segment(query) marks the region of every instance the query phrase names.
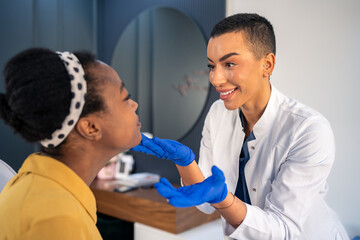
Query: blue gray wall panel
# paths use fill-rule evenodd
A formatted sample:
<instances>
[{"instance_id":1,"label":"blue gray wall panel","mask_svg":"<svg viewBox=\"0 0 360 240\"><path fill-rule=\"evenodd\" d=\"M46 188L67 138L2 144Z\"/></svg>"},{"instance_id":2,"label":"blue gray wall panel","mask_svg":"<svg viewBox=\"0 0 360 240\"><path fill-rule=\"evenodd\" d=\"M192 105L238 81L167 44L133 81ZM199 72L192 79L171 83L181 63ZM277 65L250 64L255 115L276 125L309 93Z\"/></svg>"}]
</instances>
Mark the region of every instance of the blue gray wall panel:
<instances>
[{"instance_id":1,"label":"blue gray wall panel","mask_svg":"<svg viewBox=\"0 0 360 240\"><path fill-rule=\"evenodd\" d=\"M8 59L20 51L30 47L45 47L54 50L88 50L93 51L96 47L96 40L93 31L97 28L94 25L94 6L93 1L85 0L31 0L13 0L9 1L5 0L0 0L0 68L2 73L4 65ZM38 145L27 143L17 135L13 133L12 129L0 121L0 157L16 170L18 170L27 155L38 149ZM0 92L4 92L4 83L3 76L1 73L0 80Z\"/></svg>"},{"instance_id":2,"label":"blue gray wall panel","mask_svg":"<svg viewBox=\"0 0 360 240\"><path fill-rule=\"evenodd\" d=\"M0 69L2 70L6 61L12 56L22 50L33 46L46 47L55 50L78 50L83 49L92 51L103 61L110 65L113 51L122 32L131 21L139 14L148 9L156 7L172 7L182 12L188 16L197 24L207 40L214 24L225 16L225 1L219 0L25 0L0 0ZM37 149L37 145L29 144L13 133L10 128L0 121L0 158L6 161L17 171L26 156ZM147 171L156 172L168 178L173 182L179 182L179 176L175 167L172 162L134 153L136 161L136 171ZM218 97L215 91L211 88L203 111L198 122L181 141L193 149L197 156L198 153L203 122L211 103ZM3 76L0 75L0 91L4 92Z\"/></svg>"}]
</instances>

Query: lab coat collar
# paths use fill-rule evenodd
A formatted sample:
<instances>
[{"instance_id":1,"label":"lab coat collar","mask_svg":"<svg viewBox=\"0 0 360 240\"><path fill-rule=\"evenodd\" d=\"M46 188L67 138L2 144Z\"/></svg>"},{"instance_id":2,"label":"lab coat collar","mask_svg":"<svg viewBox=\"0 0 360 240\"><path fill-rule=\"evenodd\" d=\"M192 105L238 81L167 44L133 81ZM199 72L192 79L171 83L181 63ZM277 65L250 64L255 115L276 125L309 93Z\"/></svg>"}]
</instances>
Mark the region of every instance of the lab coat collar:
<instances>
[{"instance_id":1,"label":"lab coat collar","mask_svg":"<svg viewBox=\"0 0 360 240\"><path fill-rule=\"evenodd\" d=\"M275 87L271 85L271 92L270 97L264 112L260 118L254 126L253 131L254 134L256 138L254 141L261 139L267 134L267 132L271 130L271 126L273 126L273 122L275 121L278 110L278 106L276 103L277 99L278 91Z\"/></svg>"}]
</instances>

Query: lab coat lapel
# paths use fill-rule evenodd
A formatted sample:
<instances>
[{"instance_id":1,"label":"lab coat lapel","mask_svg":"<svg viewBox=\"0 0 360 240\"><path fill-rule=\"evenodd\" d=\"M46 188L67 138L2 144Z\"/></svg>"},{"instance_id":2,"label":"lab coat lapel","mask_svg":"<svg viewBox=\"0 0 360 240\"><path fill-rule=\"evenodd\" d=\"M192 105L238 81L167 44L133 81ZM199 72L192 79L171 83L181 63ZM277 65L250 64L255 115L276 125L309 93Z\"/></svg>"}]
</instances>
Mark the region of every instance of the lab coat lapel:
<instances>
[{"instance_id":1,"label":"lab coat lapel","mask_svg":"<svg viewBox=\"0 0 360 240\"><path fill-rule=\"evenodd\" d=\"M273 127L276 127L274 123L276 119L277 111L276 105L277 97L277 91L272 85L272 90L266 109L261 117L255 125L253 129L254 134L256 139L253 140L248 143L248 146L250 158L245 167L245 177L250 198L252 205L263 205L259 201L260 197L264 194L264 186L265 186L263 177L265 172L267 168L266 165L271 163L265 162L269 159L261 157L261 152L265 151L263 148L271 147L272 146L267 146L264 143L268 142L269 134Z\"/></svg>"}]
</instances>

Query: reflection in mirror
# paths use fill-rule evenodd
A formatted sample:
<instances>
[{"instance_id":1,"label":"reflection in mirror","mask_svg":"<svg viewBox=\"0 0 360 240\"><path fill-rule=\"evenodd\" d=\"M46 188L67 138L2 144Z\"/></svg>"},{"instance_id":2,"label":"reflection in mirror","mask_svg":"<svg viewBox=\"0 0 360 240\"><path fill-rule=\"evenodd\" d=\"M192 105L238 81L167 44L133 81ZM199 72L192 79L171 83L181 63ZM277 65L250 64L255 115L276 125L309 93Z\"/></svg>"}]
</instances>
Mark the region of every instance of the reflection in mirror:
<instances>
[{"instance_id":1,"label":"reflection in mirror","mask_svg":"<svg viewBox=\"0 0 360 240\"><path fill-rule=\"evenodd\" d=\"M151 132L157 137L173 139L180 139L188 132L200 117L206 101L209 89L205 38L196 24L187 16L175 9L163 7L147 10L142 13L128 25L120 37L114 52L111 65L118 72L120 77L125 83L127 88L133 99L139 103L138 113L142 124L141 132Z\"/></svg>"}]
</instances>

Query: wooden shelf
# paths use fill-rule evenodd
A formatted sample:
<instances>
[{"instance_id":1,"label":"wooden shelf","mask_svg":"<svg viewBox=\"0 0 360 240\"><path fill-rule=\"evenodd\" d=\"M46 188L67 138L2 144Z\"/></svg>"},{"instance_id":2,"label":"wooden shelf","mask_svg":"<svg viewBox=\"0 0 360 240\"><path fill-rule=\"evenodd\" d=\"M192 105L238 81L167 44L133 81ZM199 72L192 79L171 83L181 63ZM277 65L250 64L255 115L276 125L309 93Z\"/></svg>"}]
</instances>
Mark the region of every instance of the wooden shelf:
<instances>
[{"instance_id":1,"label":"wooden shelf","mask_svg":"<svg viewBox=\"0 0 360 240\"><path fill-rule=\"evenodd\" d=\"M132 222L137 222L176 234L190 229L219 218L221 216L216 212L210 215L204 214L194 207L186 208L177 208L170 205L162 196L157 193L156 189L152 188L141 188L124 193L119 193L114 191L116 185L112 184L112 181L95 179L90 187L94 194L96 199L97 207L98 212L124 220Z\"/></svg>"}]
</instances>

